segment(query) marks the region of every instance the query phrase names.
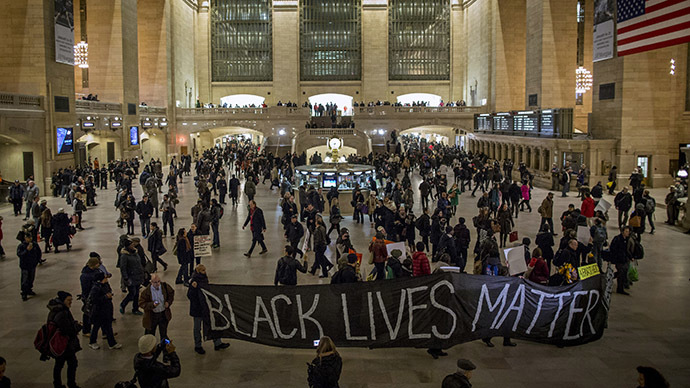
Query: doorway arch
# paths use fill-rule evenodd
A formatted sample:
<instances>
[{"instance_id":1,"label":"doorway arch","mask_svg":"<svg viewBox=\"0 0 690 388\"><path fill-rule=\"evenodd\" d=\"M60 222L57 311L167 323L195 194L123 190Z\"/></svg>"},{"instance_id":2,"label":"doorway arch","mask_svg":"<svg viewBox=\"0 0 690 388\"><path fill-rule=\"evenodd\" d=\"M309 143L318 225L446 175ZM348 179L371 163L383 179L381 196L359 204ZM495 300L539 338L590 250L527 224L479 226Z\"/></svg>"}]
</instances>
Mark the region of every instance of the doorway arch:
<instances>
[{"instance_id":1,"label":"doorway arch","mask_svg":"<svg viewBox=\"0 0 690 388\"><path fill-rule=\"evenodd\" d=\"M325 93L308 97L311 108L316 104L320 104L324 106L329 103L335 103L338 108L338 115L347 116L351 116L353 111L352 109L353 97L348 95L335 93Z\"/></svg>"}]
</instances>

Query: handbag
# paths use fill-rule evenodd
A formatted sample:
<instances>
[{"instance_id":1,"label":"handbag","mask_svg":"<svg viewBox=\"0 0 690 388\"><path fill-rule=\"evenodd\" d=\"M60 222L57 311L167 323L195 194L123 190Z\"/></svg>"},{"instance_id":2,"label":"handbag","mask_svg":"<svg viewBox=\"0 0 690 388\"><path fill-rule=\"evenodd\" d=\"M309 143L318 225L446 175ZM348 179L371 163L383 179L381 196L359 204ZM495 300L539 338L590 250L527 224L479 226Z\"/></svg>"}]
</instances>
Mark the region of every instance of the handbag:
<instances>
[{"instance_id":1,"label":"handbag","mask_svg":"<svg viewBox=\"0 0 690 388\"><path fill-rule=\"evenodd\" d=\"M629 226L634 227L632 228L640 227L641 225L641 217L636 215L636 216L631 217L629 221Z\"/></svg>"},{"instance_id":2,"label":"handbag","mask_svg":"<svg viewBox=\"0 0 690 388\"><path fill-rule=\"evenodd\" d=\"M637 264L634 262L630 264L628 271L628 280L631 282L637 282L639 279L639 275L637 267Z\"/></svg>"},{"instance_id":3,"label":"handbag","mask_svg":"<svg viewBox=\"0 0 690 388\"><path fill-rule=\"evenodd\" d=\"M518 232L516 231L512 231L509 235L509 242L513 242L518 240Z\"/></svg>"},{"instance_id":4,"label":"handbag","mask_svg":"<svg viewBox=\"0 0 690 388\"><path fill-rule=\"evenodd\" d=\"M145 272L149 273L153 273L156 272L156 267L155 263L149 260L146 260L144 267Z\"/></svg>"},{"instance_id":5,"label":"handbag","mask_svg":"<svg viewBox=\"0 0 690 388\"><path fill-rule=\"evenodd\" d=\"M137 388L136 381L137 383L138 376L138 372L135 372L135 373L132 379L127 381L121 381L115 384L115 388Z\"/></svg>"},{"instance_id":6,"label":"handbag","mask_svg":"<svg viewBox=\"0 0 690 388\"><path fill-rule=\"evenodd\" d=\"M361 208L361 213L364 214L368 214L369 212L369 207L367 205L363 204Z\"/></svg>"}]
</instances>

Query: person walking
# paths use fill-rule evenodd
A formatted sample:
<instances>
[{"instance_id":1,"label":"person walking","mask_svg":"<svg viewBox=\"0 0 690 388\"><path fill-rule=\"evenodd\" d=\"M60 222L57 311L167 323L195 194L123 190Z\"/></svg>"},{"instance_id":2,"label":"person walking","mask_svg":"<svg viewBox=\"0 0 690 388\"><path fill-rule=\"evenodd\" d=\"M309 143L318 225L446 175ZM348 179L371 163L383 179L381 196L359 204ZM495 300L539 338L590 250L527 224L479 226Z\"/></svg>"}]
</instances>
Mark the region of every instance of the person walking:
<instances>
[{"instance_id":1,"label":"person walking","mask_svg":"<svg viewBox=\"0 0 690 388\"><path fill-rule=\"evenodd\" d=\"M140 221L141 225L142 235L143 238L147 238L151 232L151 224L150 220L152 216L154 211L153 206L149 201L148 195L144 195L139 203L137 203L135 211L139 216Z\"/></svg>"},{"instance_id":2,"label":"person walking","mask_svg":"<svg viewBox=\"0 0 690 388\"><path fill-rule=\"evenodd\" d=\"M629 215L629 211L632 206L632 195L628 191L628 187L623 187L623 189L615 196L614 201L614 205L618 212L618 223L619 229L627 224Z\"/></svg>"},{"instance_id":3,"label":"person walking","mask_svg":"<svg viewBox=\"0 0 690 388\"><path fill-rule=\"evenodd\" d=\"M136 247L134 243L128 241L126 246L120 250L119 265L123 282L127 290L127 295L120 304L120 313L124 315L127 304L131 301L133 305L132 312L135 315L144 315L139 309L139 298L140 288L145 280L146 274L142 263L142 259L138 256Z\"/></svg>"},{"instance_id":4,"label":"person walking","mask_svg":"<svg viewBox=\"0 0 690 388\"><path fill-rule=\"evenodd\" d=\"M584 192L584 198L581 205L581 215L586 217L587 226L590 227L593 225L594 210L596 206L594 200L589 192Z\"/></svg>"},{"instance_id":5,"label":"person walking","mask_svg":"<svg viewBox=\"0 0 690 388\"><path fill-rule=\"evenodd\" d=\"M31 209L35 198L39 197L40 190L33 180L28 180L26 189L24 191L24 199L26 203L26 215L24 219L26 222L31 215Z\"/></svg>"},{"instance_id":6,"label":"person walking","mask_svg":"<svg viewBox=\"0 0 690 388\"><path fill-rule=\"evenodd\" d=\"M332 197L331 201L330 199L331 205L329 220L331 226L327 232L327 237L328 237L327 241L330 241L330 234L334 229L338 234L340 230L340 223L343 218L340 211L339 200L337 197Z\"/></svg>"},{"instance_id":7,"label":"person walking","mask_svg":"<svg viewBox=\"0 0 690 388\"><path fill-rule=\"evenodd\" d=\"M307 273L308 263L305 256L302 264L294 257L295 255L294 248L290 245L285 246L284 256L279 259L277 265L274 278L274 285L297 285L297 270L303 273Z\"/></svg>"},{"instance_id":8,"label":"person walking","mask_svg":"<svg viewBox=\"0 0 690 388\"><path fill-rule=\"evenodd\" d=\"M42 212L39 221L41 237L44 239L45 247L45 253L51 252L51 246L50 242L53 231L52 226L52 213L50 209L46 207Z\"/></svg>"},{"instance_id":9,"label":"person walking","mask_svg":"<svg viewBox=\"0 0 690 388\"><path fill-rule=\"evenodd\" d=\"M52 218L51 222L53 234L52 235L52 240L55 253L59 253L59 246L65 245L68 252L69 252L71 248L70 225L70 220L63 208L59 208L57 214Z\"/></svg>"},{"instance_id":10,"label":"person walking","mask_svg":"<svg viewBox=\"0 0 690 388\"><path fill-rule=\"evenodd\" d=\"M323 278L327 278L329 269L332 265L325 256L325 252L327 247L327 236L325 224L321 215L317 213L315 223L315 228L313 234L313 249L315 253L315 260L309 272L314 276L319 266L323 273L318 277Z\"/></svg>"},{"instance_id":11,"label":"person walking","mask_svg":"<svg viewBox=\"0 0 690 388\"><path fill-rule=\"evenodd\" d=\"M19 182L19 180L15 180L13 185L9 188L9 200L13 205L14 212L14 216L18 216L22 211L23 202L24 194L24 189Z\"/></svg>"},{"instance_id":12,"label":"person walking","mask_svg":"<svg viewBox=\"0 0 690 388\"><path fill-rule=\"evenodd\" d=\"M238 195L240 183L239 179L237 179L235 175L232 175L231 179L230 179L228 184L230 196L231 197L233 206L236 206L238 203Z\"/></svg>"},{"instance_id":13,"label":"person walking","mask_svg":"<svg viewBox=\"0 0 690 388\"><path fill-rule=\"evenodd\" d=\"M168 194L165 194L161 203L160 209L162 217L163 227L163 238L169 233L167 231L169 226L170 233L170 237L174 235L174 222L173 218L174 212L174 207L172 203Z\"/></svg>"},{"instance_id":14,"label":"person walking","mask_svg":"<svg viewBox=\"0 0 690 388\"><path fill-rule=\"evenodd\" d=\"M208 336L210 332L210 315L207 302L203 293L201 290L208 289L209 282L205 266L201 264L197 265L189 283L189 287L187 291L187 297L190 302L189 314L193 319L193 332L195 352L201 355L206 354L202 344L202 326L204 333ZM220 338L213 339L214 346L214 350L218 351L229 347L229 344L222 342Z\"/></svg>"},{"instance_id":15,"label":"person walking","mask_svg":"<svg viewBox=\"0 0 690 388\"><path fill-rule=\"evenodd\" d=\"M669 193L665 196L665 201L667 212L667 221L664 223L671 225L675 225L678 217L679 209L679 204L677 191L675 186L669 186Z\"/></svg>"},{"instance_id":16,"label":"person walking","mask_svg":"<svg viewBox=\"0 0 690 388\"><path fill-rule=\"evenodd\" d=\"M62 383L62 370L67 363L67 388L79 388L76 381L76 373L78 365L78 361L76 355L81 349L79 341L78 334L81 329L81 324L74 319L70 310L73 301L73 297L70 293L63 291L58 291L56 298L50 300L47 306L49 310L47 321L54 323L62 335L67 338L67 344L64 353L59 357L55 358L55 364L53 370L53 384L55 388L65 387Z\"/></svg>"},{"instance_id":17,"label":"person walking","mask_svg":"<svg viewBox=\"0 0 690 388\"><path fill-rule=\"evenodd\" d=\"M298 218L297 214L292 214L290 221L286 226L285 233L285 237L290 244L293 249L293 256L298 253L299 253L301 257L304 256L304 252L299 248L299 243L304 235L304 228L300 222L298 222Z\"/></svg>"},{"instance_id":18,"label":"person walking","mask_svg":"<svg viewBox=\"0 0 690 388\"><path fill-rule=\"evenodd\" d=\"M85 230L82 226L82 222L83 212L87 210L87 209L82 198L82 194L77 191L72 202L73 211L77 218L76 229L81 230Z\"/></svg>"},{"instance_id":19,"label":"person walking","mask_svg":"<svg viewBox=\"0 0 690 388\"><path fill-rule=\"evenodd\" d=\"M371 252L372 256L370 263L374 264L376 271L376 280L385 280L385 264L387 260L388 253L386 247L383 233L379 231L376 234L375 238L369 245L369 252Z\"/></svg>"},{"instance_id":20,"label":"person walking","mask_svg":"<svg viewBox=\"0 0 690 388\"><path fill-rule=\"evenodd\" d=\"M470 388L473 386L470 382L473 372L477 368L470 360L464 359L459 359L457 362L457 370L456 372L445 377L442 383L442 388Z\"/></svg>"},{"instance_id":21,"label":"person walking","mask_svg":"<svg viewBox=\"0 0 690 388\"><path fill-rule=\"evenodd\" d=\"M162 260L160 256L167 252L167 251L163 244L161 232L156 222L152 222L151 225L151 231L148 240L148 250L151 254L151 259L154 264L154 268L158 263L161 263L165 271L168 266L166 262Z\"/></svg>"},{"instance_id":22,"label":"person walking","mask_svg":"<svg viewBox=\"0 0 690 388\"><path fill-rule=\"evenodd\" d=\"M168 339L167 331L168 325L172 317L172 315L170 307L174 300L174 289L166 283L161 281L160 277L155 274L151 276L150 286L144 288L139 297L139 304L144 311L142 322L146 334L150 334L155 335L157 328L161 339Z\"/></svg>"},{"instance_id":23,"label":"person walking","mask_svg":"<svg viewBox=\"0 0 690 388\"><path fill-rule=\"evenodd\" d=\"M266 225L262 209L257 206L256 202L252 199L249 203L249 213L242 227L243 231L248 224L252 233L252 243L248 252L244 254L247 258L250 258L254 248L258 242L262 249L259 254L264 254L268 251L264 242L264 238L263 234L266 230Z\"/></svg>"},{"instance_id":24,"label":"person walking","mask_svg":"<svg viewBox=\"0 0 690 388\"><path fill-rule=\"evenodd\" d=\"M610 171L608 176L608 180L607 184L608 190L609 195L614 195L614 191L617 185L617 167L613 166Z\"/></svg>"},{"instance_id":25,"label":"person walking","mask_svg":"<svg viewBox=\"0 0 690 388\"><path fill-rule=\"evenodd\" d=\"M256 184L255 184L253 176L248 176L245 183L244 188L244 192L247 196L249 202L253 201L256 193Z\"/></svg>"},{"instance_id":26,"label":"person walking","mask_svg":"<svg viewBox=\"0 0 690 388\"><path fill-rule=\"evenodd\" d=\"M91 330L89 348L96 350L100 348L97 342L99 329L101 329L108 342L109 349L113 350L122 348L122 344L117 343L114 337L112 326L113 316L112 290L108 282L108 278L103 272L99 271L94 276L94 281L86 302L87 309L90 313Z\"/></svg>"},{"instance_id":27,"label":"person walking","mask_svg":"<svg viewBox=\"0 0 690 388\"><path fill-rule=\"evenodd\" d=\"M656 201L650 194L649 190L644 190L643 197L645 204L645 213L648 219L649 224L651 228L650 234L654 234L655 228L654 221L653 223L654 214L656 207Z\"/></svg>"},{"instance_id":28,"label":"person walking","mask_svg":"<svg viewBox=\"0 0 690 388\"><path fill-rule=\"evenodd\" d=\"M220 243L219 222L222 217L224 213L224 209L218 202L215 198L211 200L210 213L211 218L210 222L211 228L213 232L213 239L212 248L220 248Z\"/></svg>"},{"instance_id":29,"label":"person walking","mask_svg":"<svg viewBox=\"0 0 690 388\"><path fill-rule=\"evenodd\" d=\"M540 230L544 224L548 225L552 234L555 235L553 219L553 200L554 194L550 191L542 202L540 206L537 210L540 213L541 217Z\"/></svg>"},{"instance_id":30,"label":"person walking","mask_svg":"<svg viewBox=\"0 0 690 388\"><path fill-rule=\"evenodd\" d=\"M500 227L500 247L505 247L507 242L508 236L511 232L513 227L514 227L514 223L511 212L506 203L504 203L499 210L497 216L497 220Z\"/></svg>"},{"instance_id":31,"label":"person walking","mask_svg":"<svg viewBox=\"0 0 690 388\"><path fill-rule=\"evenodd\" d=\"M36 271L36 267L41 263L42 253L40 247L34 240L32 234L25 233L23 236L23 240L17 248L17 255L19 258L19 264L21 272L20 285L22 301L28 301L28 296L32 296L36 295L33 289Z\"/></svg>"},{"instance_id":32,"label":"person walking","mask_svg":"<svg viewBox=\"0 0 690 388\"><path fill-rule=\"evenodd\" d=\"M225 198L227 194L228 185L226 180L225 179L225 175L224 175L220 177L216 184L217 189L219 193L219 200L220 204L226 204L225 199Z\"/></svg>"},{"instance_id":33,"label":"person walking","mask_svg":"<svg viewBox=\"0 0 690 388\"><path fill-rule=\"evenodd\" d=\"M92 326L90 316L87 312L86 303L95 280L95 275L103 272L99 270L100 263L97 257L90 257L86 264L82 269L80 276L81 294L77 297L83 302L82 313L83 311L82 320L82 335L89 337L90 335Z\"/></svg>"},{"instance_id":34,"label":"person walking","mask_svg":"<svg viewBox=\"0 0 690 388\"><path fill-rule=\"evenodd\" d=\"M188 286L190 277L192 274L192 268L194 264L194 253L192 244L189 240L188 235L184 228L179 228L176 239L176 254L178 262L180 266L175 282L175 284L183 284Z\"/></svg>"},{"instance_id":35,"label":"person walking","mask_svg":"<svg viewBox=\"0 0 690 388\"><path fill-rule=\"evenodd\" d=\"M310 387L317 388L335 388L339 387L338 383L342 370L342 359L337 351L334 343L331 338L327 336L320 337L316 351L317 355L308 366L308 382Z\"/></svg>"},{"instance_id":36,"label":"person walking","mask_svg":"<svg viewBox=\"0 0 690 388\"><path fill-rule=\"evenodd\" d=\"M610 263L616 266L617 289L617 293L625 295L631 295L624 290L628 287L628 272L630 263L632 259L631 255L628 249L628 242L631 233L631 229L629 226L625 226L621 229L621 233L613 238L610 245Z\"/></svg>"}]
</instances>

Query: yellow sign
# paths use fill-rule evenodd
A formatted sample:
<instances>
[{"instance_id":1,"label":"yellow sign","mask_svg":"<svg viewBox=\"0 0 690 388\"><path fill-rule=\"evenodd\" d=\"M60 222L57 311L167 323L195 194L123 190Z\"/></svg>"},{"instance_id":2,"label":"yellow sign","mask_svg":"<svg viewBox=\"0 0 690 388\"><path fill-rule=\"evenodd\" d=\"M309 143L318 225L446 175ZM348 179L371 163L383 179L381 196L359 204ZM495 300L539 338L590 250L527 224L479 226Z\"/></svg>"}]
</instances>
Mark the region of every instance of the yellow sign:
<instances>
[{"instance_id":1,"label":"yellow sign","mask_svg":"<svg viewBox=\"0 0 690 388\"><path fill-rule=\"evenodd\" d=\"M579 267L578 270L579 279L582 280L586 279L593 276L600 274L598 264L594 263L589 265Z\"/></svg>"}]
</instances>

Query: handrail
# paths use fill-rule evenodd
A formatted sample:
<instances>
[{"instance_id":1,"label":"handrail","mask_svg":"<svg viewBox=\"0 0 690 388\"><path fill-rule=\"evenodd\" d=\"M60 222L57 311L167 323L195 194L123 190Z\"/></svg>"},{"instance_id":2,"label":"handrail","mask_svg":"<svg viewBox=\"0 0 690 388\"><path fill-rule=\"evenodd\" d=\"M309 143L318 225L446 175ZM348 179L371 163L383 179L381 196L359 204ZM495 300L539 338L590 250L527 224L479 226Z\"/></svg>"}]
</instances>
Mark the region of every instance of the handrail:
<instances>
[{"instance_id":1,"label":"handrail","mask_svg":"<svg viewBox=\"0 0 690 388\"><path fill-rule=\"evenodd\" d=\"M355 115L359 114L366 115L378 115L401 114L428 113L454 114L461 113L479 113L483 111L485 107L475 106L453 106L435 107L413 106L403 106L381 105L376 106L354 107Z\"/></svg>"},{"instance_id":2,"label":"handrail","mask_svg":"<svg viewBox=\"0 0 690 388\"><path fill-rule=\"evenodd\" d=\"M118 103L104 102L99 101L83 100L75 100L75 109L78 111L96 111L101 112L122 113L122 104Z\"/></svg>"},{"instance_id":3,"label":"handrail","mask_svg":"<svg viewBox=\"0 0 690 388\"><path fill-rule=\"evenodd\" d=\"M144 106L140 105L139 108L139 113L141 114L158 115L166 115L167 111L166 107L146 106Z\"/></svg>"},{"instance_id":4,"label":"handrail","mask_svg":"<svg viewBox=\"0 0 690 388\"><path fill-rule=\"evenodd\" d=\"M43 110L43 96L18 94L14 93L0 92L0 108L20 109L27 110Z\"/></svg>"}]
</instances>

